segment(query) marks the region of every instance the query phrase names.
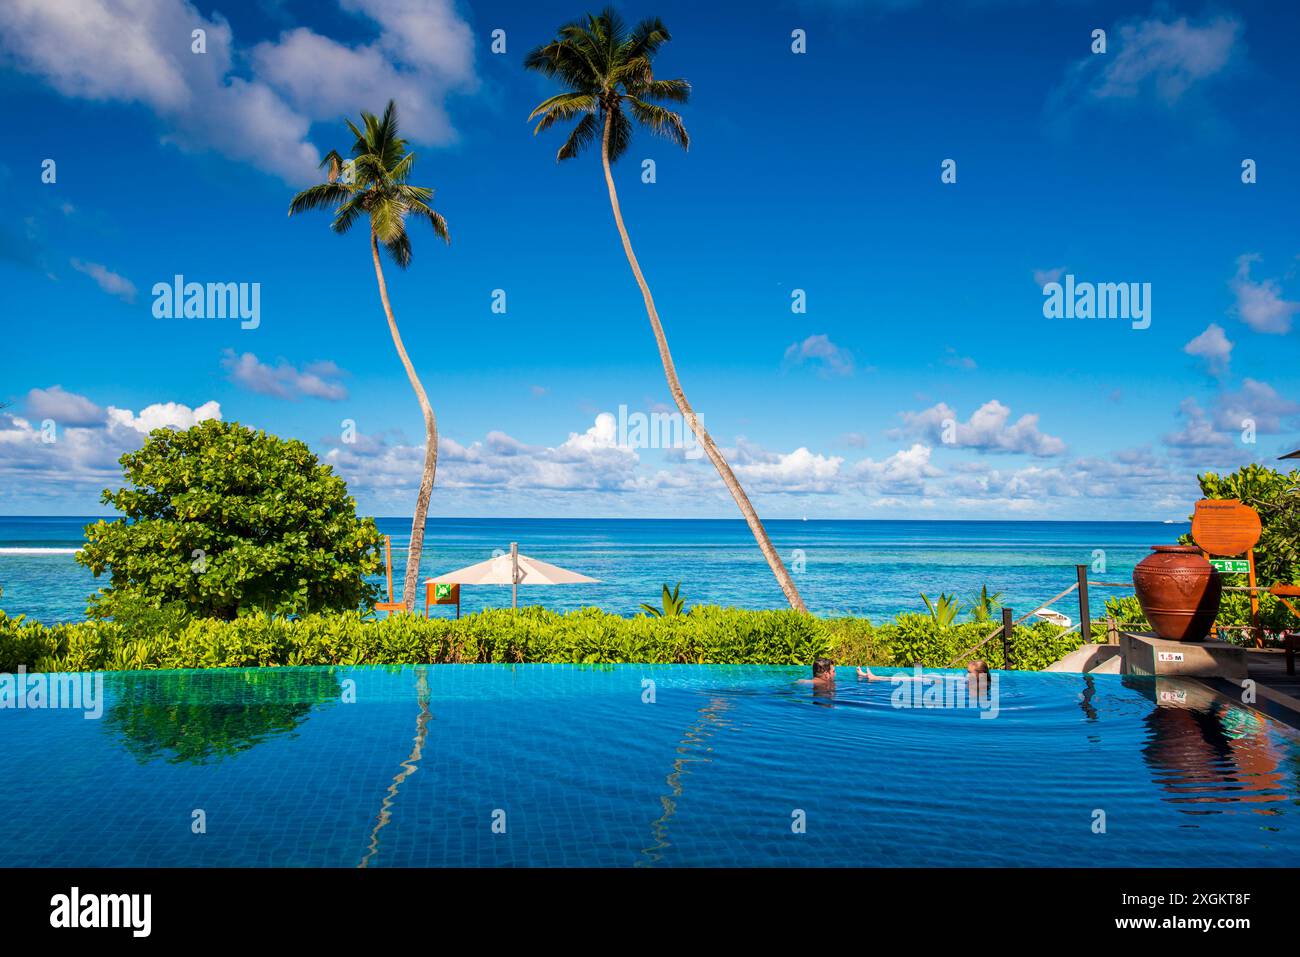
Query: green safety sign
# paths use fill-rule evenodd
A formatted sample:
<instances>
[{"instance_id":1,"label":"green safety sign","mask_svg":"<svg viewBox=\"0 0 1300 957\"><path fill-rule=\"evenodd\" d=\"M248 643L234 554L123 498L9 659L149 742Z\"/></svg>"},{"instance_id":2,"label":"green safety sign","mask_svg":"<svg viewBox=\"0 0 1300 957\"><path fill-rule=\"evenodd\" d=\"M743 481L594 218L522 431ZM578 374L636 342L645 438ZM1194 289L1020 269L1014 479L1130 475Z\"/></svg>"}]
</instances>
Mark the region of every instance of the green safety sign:
<instances>
[{"instance_id":1,"label":"green safety sign","mask_svg":"<svg viewBox=\"0 0 1300 957\"><path fill-rule=\"evenodd\" d=\"M1249 570L1249 561L1240 559L1211 559L1211 565L1221 573L1247 573Z\"/></svg>"}]
</instances>

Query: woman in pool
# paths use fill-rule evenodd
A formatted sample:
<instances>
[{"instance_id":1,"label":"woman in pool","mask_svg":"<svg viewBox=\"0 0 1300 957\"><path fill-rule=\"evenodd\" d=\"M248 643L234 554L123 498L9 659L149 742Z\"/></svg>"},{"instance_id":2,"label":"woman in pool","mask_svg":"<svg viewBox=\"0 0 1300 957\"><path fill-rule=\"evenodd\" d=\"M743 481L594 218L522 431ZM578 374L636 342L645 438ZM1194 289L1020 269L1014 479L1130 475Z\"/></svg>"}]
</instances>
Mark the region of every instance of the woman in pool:
<instances>
[{"instance_id":1,"label":"woman in pool","mask_svg":"<svg viewBox=\"0 0 1300 957\"><path fill-rule=\"evenodd\" d=\"M990 672L987 663L982 660L973 660L966 665L966 675L970 689L976 692L988 686ZM888 677L874 674L870 669L859 666L857 670L857 678L871 681L914 680L921 680L926 676L919 674L908 675L900 673Z\"/></svg>"}]
</instances>

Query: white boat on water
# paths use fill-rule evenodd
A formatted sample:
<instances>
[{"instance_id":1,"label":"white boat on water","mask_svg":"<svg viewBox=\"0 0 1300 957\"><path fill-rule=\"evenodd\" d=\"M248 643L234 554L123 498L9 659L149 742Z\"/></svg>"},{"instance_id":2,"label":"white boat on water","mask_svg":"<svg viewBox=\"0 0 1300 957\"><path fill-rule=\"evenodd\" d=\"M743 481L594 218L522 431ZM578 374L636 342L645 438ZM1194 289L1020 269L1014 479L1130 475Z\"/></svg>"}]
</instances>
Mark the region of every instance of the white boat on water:
<instances>
[{"instance_id":1,"label":"white boat on water","mask_svg":"<svg viewBox=\"0 0 1300 957\"><path fill-rule=\"evenodd\" d=\"M1071 627L1073 623L1069 617L1059 612L1048 610L1043 610L1036 613L1034 616L1040 619L1065 628Z\"/></svg>"}]
</instances>

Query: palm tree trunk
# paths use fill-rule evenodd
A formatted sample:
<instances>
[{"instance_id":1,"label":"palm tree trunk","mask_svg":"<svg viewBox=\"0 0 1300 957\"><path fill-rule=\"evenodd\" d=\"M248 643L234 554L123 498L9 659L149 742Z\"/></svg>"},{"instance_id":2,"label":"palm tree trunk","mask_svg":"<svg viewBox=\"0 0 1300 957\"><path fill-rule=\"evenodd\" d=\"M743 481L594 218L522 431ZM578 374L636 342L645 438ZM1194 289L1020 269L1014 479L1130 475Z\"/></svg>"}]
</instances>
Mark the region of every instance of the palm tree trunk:
<instances>
[{"instance_id":1,"label":"palm tree trunk","mask_svg":"<svg viewBox=\"0 0 1300 957\"><path fill-rule=\"evenodd\" d=\"M426 453L412 526L403 590L403 602L407 611L414 611L428 508L435 479L438 448L438 438L436 418L424 389L406 352L391 306L382 269L376 233L371 231L372 254L381 299L394 345L422 410L426 429Z\"/></svg>"},{"instance_id":2,"label":"palm tree trunk","mask_svg":"<svg viewBox=\"0 0 1300 957\"><path fill-rule=\"evenodd\" d=\"M789 573L775 549L760 519L729 465L685 397L652 296L632 247L623 219L609 160L609 143L612 113L606 109L602 141L602 163L612 209L625 254L641 292L656 341L670 392L687 425L696 436L738 506L791 607L803 613L807 610Z\"/></svg>"}]
</instances>

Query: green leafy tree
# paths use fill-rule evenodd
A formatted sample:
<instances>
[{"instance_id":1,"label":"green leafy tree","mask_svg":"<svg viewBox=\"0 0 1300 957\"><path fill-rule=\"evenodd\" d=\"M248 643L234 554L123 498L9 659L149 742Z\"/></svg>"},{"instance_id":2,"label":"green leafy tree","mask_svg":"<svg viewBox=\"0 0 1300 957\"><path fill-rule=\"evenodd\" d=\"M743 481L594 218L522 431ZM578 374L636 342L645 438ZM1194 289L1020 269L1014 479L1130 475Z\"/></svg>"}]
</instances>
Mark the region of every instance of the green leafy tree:
<instances>
[{"instance_id":1,"label":"green leafy tree","mask_svg":"<svg viewBox=\"0 0 1300 957\"><path fill-rule=\"evenodd\" d=\"M286 440L233 423L209 420L184 431L155 429L141 449L121 457L127 487L103 493L102 500L122 513L123 518L89 524L77 561L98 576L108 572L111 584L92 599L92 616L133 615L138 607L181 606L197 617L228 619L253 610L282 614L355 609L374 602L374 590L363 577L381 570L380 536L372 519L357 519L355 502L341 479L300 441Z\"/></svg>"},{"instance_id":2,"label":"green leafy tree","mask_svg":"<svg viewBox=\"0 0 1300 957\"><path fill-rule=\"evenodd\" d=\"M658 617L677 617L683 614L685 598L680 596L680 582L670 591L666 583L662 585L661 608L657 608L647 603L641 603L640 607L651 616Z\"/></svg>"},{"instance_id":3,"label":"green leafy tree","mask_svg":"<svg viewBox=\"0 0 1300 957\"><path fill-rule=\"evenodd\" d=\"M690 141L681 116L660 103L678 104L687 102L691 87L685 79L657 79L651 61L670 35L659 18L646 19L630 30L611 8L560 28L556 38L527 54L525 66L561 83L566 89L540 103L528 119L540 118L534 132L539 134L557 123L577 120L557 155L557 162L576 157L584 148L598 143L610 203L622 246L644 302L670 392L677 407L738 506L790 605L801 612L807 610L795 585L738 479L685 397L652 295L634 252L621 210L610 166L627 152L635 123L686 149Z\"/></svg>"},{"instance_id":4,"label":"green leafy tree","mask_svg":"<svg viewBox=\"0 0 1300 957\"><path fill-rule=\"evenodd\" d=\"M437 422L430 401L405 348L388 295L379 249L381 244L397 267L405 270L413 257L406 222L410 218L427 222L436 236L450 243L447 221L429 205L434 190L407 183L416 157L399 133L395 104L391 99L381 119L363 111L361 128L346 120L354 139L350 161L331 149L320 165L327 170L327 181L298 193L291 202L289 216L314 209L333 209L332 230L342 235L360 219L367 219L371 251L380 297L393 343L421 409L426 429L426 451L412 524L402 598L408 611L414 610L428 509L436 475L438 444Z\"/></svg>"}]
</instances>

